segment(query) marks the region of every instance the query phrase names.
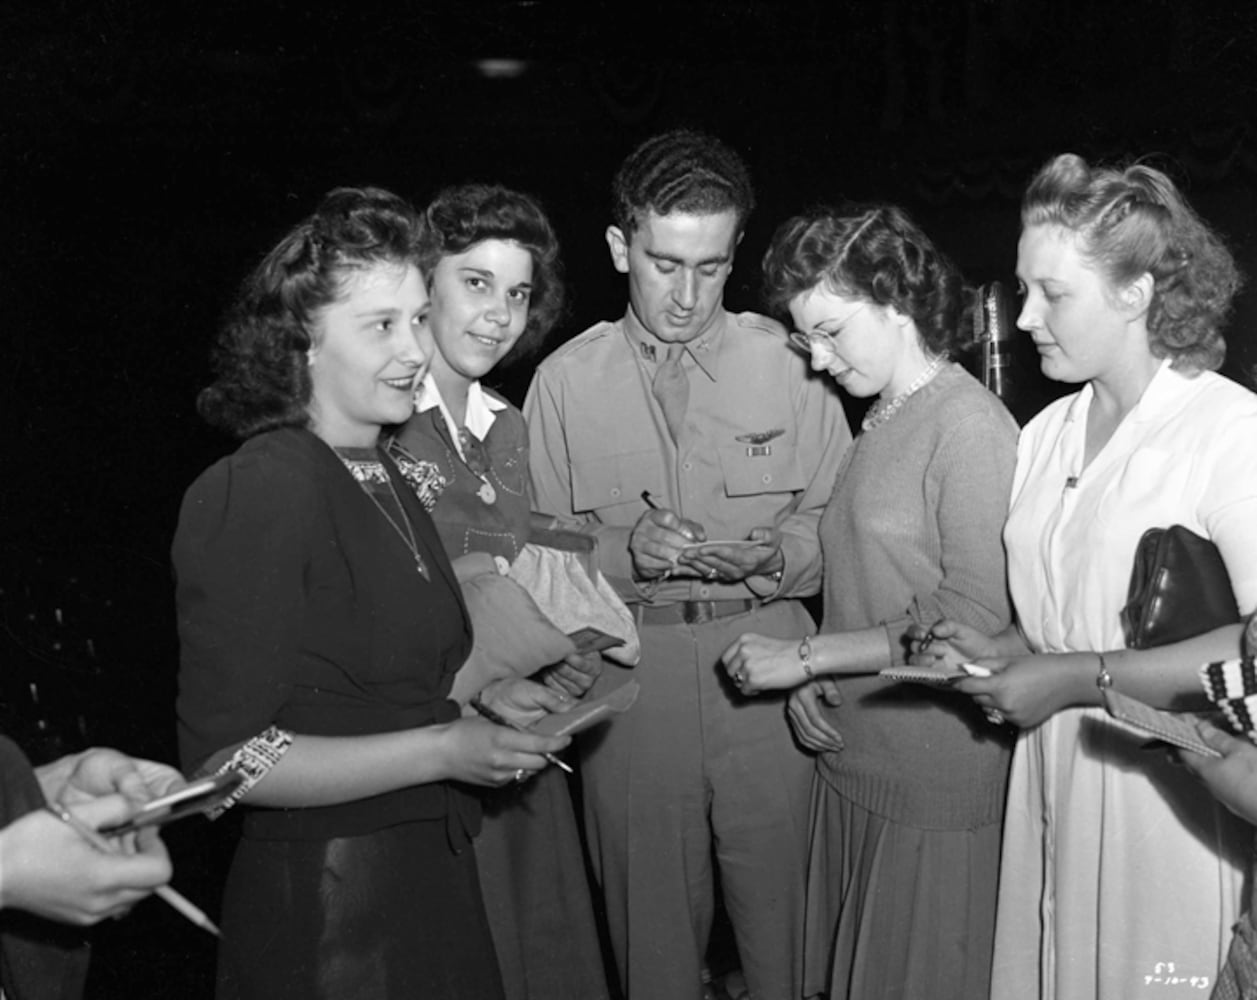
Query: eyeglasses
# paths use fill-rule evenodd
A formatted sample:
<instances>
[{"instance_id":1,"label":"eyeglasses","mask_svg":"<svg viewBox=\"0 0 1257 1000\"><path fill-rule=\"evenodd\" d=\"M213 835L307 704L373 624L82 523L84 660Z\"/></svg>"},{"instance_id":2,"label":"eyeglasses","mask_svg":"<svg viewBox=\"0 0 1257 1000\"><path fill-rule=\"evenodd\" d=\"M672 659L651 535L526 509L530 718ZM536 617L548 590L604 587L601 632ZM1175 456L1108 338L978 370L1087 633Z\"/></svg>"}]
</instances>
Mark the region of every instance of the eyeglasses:
<instances>
[{"instance_id":1,"label":"eyeglasses","mask_svg":"<svg viewBox=\"0 0 1257 1000\"><path fill-rule=\"evenodd\" d=\"M820 348L836 354L836 347L832 336L824 333L814 332L806 334L798 331L789 333L789 339L792 345L803 353L810 356L814 348Z\"/></svg>"},{"instance_id":2,"label":"eyeglasses","mask_svg":"<svg viewBox=\"0 0 1257 1000\"><path fill-rule=\"evenodd\" d=\"M810 355L813 349L820 348L836 355L837 349L835 341L837 333L832 334L818 331L806 333L796 331L789 333L789 338L792 345L803 353ZM838 323L839 333L849 320L870 303L862 302Z\"/></svg>"}]
</instances>

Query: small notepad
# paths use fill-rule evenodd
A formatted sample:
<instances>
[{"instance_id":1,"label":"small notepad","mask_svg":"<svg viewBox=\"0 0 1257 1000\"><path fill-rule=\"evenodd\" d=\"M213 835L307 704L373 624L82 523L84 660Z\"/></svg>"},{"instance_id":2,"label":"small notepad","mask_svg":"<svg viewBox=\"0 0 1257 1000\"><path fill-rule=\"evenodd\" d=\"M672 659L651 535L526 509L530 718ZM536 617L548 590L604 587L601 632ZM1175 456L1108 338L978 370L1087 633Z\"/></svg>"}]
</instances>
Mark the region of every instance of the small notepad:
<instances>
[{"instance_id":1,"label":"small notepad","mask_svg":"<svg viewBox=\"0 0 1257 1000\"><path fill-rule=\"evenodd\" d=\"M1140 732L1151 735L1162 741L1210 757L1221 757L1220 753L1202 741L1195 727L1196 716L1162 711L1114 690L1110 687L1103 689L1104 706L1111 717Z\"/></svg>"},{"instance_id":2,"label":"small notepad","mask_svg":"<svg viewBox=\"0 0 1257 1000\"><path fill-rule=\"evenodd\" d=\"M959 669L902 666L880 670L878 676L886 680L916 683L941 687L950 686L953 681L964 679L971 675Z\"/></svg>"},{"instance_id":3,"label":"small notepad","mask_svg":"<svg viewBox=\"0 0 1257 1000\"><path fill-rule=\"evenodd\" d=\"M586 702L580 702L567 712L546 715L530 727L528 731L553 736L572 735L629 709L635 702L641 687L636 681L630 681L601 698Z\"/></svg>"}]
</instances>

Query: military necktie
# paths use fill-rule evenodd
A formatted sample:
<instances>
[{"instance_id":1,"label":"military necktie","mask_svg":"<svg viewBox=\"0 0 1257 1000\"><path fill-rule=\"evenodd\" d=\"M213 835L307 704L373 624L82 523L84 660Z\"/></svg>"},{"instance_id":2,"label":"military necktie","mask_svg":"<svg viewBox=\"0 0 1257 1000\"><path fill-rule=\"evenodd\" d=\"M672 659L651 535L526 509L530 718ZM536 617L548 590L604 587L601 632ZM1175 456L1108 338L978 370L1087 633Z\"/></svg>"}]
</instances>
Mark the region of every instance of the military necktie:
<instances>
[{"instance_id":1,"label":"military necktie","mask_svg":"<svg viewBox=\"0 0 1257 1000\"><path fill-rule=\"evenodd\" d=\"M670 345L666 359L658 365L652 384L652 392L662 408L667 425L674 441L678 441L688 404L689 390L688 378L681 362L686 350L685 345Z\"/></svg>"}]
</instances>

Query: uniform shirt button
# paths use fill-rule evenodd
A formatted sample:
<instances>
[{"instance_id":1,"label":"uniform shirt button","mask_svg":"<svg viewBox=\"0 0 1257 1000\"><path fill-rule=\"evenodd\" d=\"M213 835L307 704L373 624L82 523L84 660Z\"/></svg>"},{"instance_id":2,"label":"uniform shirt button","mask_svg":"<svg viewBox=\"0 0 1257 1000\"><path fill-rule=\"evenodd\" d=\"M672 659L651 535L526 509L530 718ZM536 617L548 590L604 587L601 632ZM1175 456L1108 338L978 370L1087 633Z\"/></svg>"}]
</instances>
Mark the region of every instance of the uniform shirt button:
<instances>
[{"instance_id":1,"label":"uniform shirt button","mask_svg":"<svg viewBox=\"0 0 1257 1000\"><path fill-rule=\"evenodd\" d=\"M621 490L618 488L611 488L610 495L617 498L621 495Z\"/></svg>"}]
</instances>

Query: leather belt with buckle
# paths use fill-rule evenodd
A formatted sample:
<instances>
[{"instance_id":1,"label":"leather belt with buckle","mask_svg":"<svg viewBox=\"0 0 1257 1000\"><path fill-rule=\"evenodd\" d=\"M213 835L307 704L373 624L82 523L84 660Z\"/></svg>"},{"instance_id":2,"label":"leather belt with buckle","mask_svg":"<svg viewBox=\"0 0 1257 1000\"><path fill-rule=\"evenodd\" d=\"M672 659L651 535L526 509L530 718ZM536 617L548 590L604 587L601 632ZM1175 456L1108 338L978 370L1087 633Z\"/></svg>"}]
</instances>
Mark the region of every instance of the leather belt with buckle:
<instances>
[{"instance_id":1,"label":"leather belt with buckle","mask_svg":"<svg viewBox=\"0 0 1257 1000\"><path fill-rule=\"evenodd\" d=\"M762 601L755 599L733 599L729 600L685 601L659 606L637 605L637 616L639 623L647 625L674 624L699 624L751 612L762 605Z\"/></svg>"}]
</instances>

